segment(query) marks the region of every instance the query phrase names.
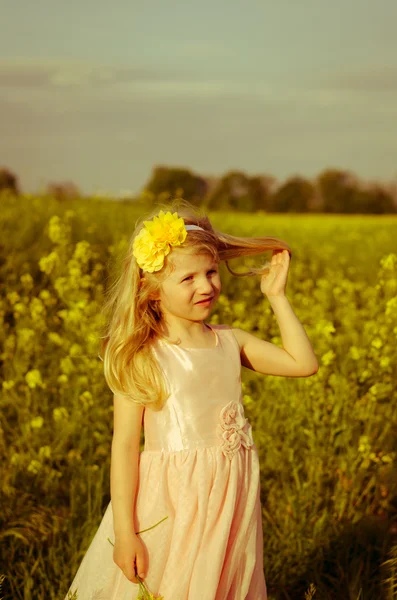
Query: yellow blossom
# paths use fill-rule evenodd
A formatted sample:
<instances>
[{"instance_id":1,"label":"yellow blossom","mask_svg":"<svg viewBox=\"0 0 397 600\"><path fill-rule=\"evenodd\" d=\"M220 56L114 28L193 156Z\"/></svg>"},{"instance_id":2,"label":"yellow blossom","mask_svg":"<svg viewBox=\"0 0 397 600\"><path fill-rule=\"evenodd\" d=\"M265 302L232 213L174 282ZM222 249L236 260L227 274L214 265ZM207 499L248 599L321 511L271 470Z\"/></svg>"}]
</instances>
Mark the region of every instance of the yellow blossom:
<instances>
[{"instance_id":1,"label":"yellow blossom","mask_svg":"<svg viewBox=\"0 0 397 600\"><path fill-rule=\"evenodd\" d=\"M66 277L58 277L54 282L54 287L59 296L62 298L69 287L69 283ZM64 311L59 311L58 314L62 312L66 313L65 309Z\"/></svg>"},{"instance_id":2,"label":"yellow blossom","mask_svg":"<svg viewBox=\"0 0 397 600\"><path fill-rule=\"evenodd\" d=\"M17 291L13 291L8 293L7 293L6 297L12 305L16 304L17 301L20 300L20 296Z\"/></svg>"},{"instance_id":3,"label":"yellow blossom","mask_svg":"<svg viewBox=\"0 0 397 600\"><path fill-rule=\"evenodd\" d=\"M33 279L29 272L21 276L20 279L21 282L24 287L29 290L33 288Z\"/></svg>"},{"instance_id":4,"label":"yellow blossom","mask_svg":"<svg viewBox=\"0 0 397 600\"><path fill-rule=\"evenodd\" d=\"M49 275L60 265L60 258L56 251L52 251L51 253L39 259L39 269Z\"/></svg>"},{"instance_id":5,"label":"yellow blossom","mask_svg":"<svg viewBox=\"0 0 397 600\"><path fill-rule=\"evenodd\" d=\"M69 224L62 222L59 216L55 215L49 221L48 231L48 235L51 240L55 243L62 245L66 244L68 242L71 230Z\"/></svg>"},{"instance_id":6,"label":"yellow blossom","mask_svg":"<svg viewBox=\"0 0 397 600\"><path fill-rule=\"evenodd\" d=\"M71 278L80 278L82 275L81 267L79 262L73 259L71 259L70 261L69 259L67 266L70 277Z\"/></svg>"},{"instance_id":7,"label":"yellow blossom","mask_svg":"<svg viewBox=\"0 0 397 600\"><path fill-rule=\"evenodd\" d=\"M34 474L38 474L42 467L42 466L40 462L34 459L32 459L27 469L30 472Z\"/></svg>"},{"instance_id":8,"label":"yellow blossom","mask_svg":"<svg viewBox=\"0 0 397 600\"><path fill-rule=\"evenodd\" d=\"M316 325L315 329L327 340L333 339L332 338L332 334L335 333L335 328L332 322L325 319L320 319Z\"/></svg>"},{"instance_id":9,"label":"yellow blossom","mask_svg":"<svg viewBox=\"0 0 397 600\"><path fill-rule=\"evenodd\" d=\"M87 263L90 259L92 255L91 248L91 247L88 241L82 240L76 244L75 249L73 256L74 259L83 263Z\"/></svg>"},{"instance_id":10,"label":"yellow blossom","mask_svg":"<svg viewBox=\"0 0 397 600\"><path fill-rule=\"evenodd\" d=\"M17 465L21 463L21 456L19 453L15 452L14 452L11 457L10 460L10 464L13 465Z\"/></svg>"},{"instance_id":11,"label":"yellow blossom","mask_svg":"<svg viewBox=\"0 0 397 600\"><path fill-rule=\"evenodd\" d=\"M33 340L36 334L34 330L33 329L25 328L21 328L17 330L17 334L19 342L24 346L30 342L32 340Z\"/></svg>"},{"instance_id":12,"label":"yellow blossom","mask_svg":"<svg viewBox=\"0 0 397 600\"><path fill-rule=\"evenodd\" d=\"M358 451L363 454L369 454L371 450L371 447L368 436L364 435L361 435L359 441Z\"/></svg>"},{"instance_id":13,"label":"yellow blossom","mask_svg":"<svg viewBox=\"0 0 397 600\"><path fill-rule=\"evenodd\" d=\"M57 332L48 332L48 337L49 341L50 341L58 346L62 346L64 342L64 341L61 337Z\"/></svg>"},{"instance_id":14,"label":"yellow blossom","mask_svg":"<svg viewBox=\"0 0 397 600\"><path fill-rule=\"evenodd\" d=\"M46 314L46 309L42 301L38 298L32 298L30 305L30 309L31 315L33 320L36 320L45 316Z\"/></svg>"},{"instance_id":15,"label":"yellow blossom","mask_svg":"<svg viewBox=\"0 0 397 600\"><path fill-rule=\"evenodd\" d=\"M4 342L4 348L6 352L9 351L10 351L10 355L15 350L16 346L16 336L13 334L11 334L7 336Z\"/></svg>"},{"instance_id":16,"label":"yellow blossom","mask_svg":"<svg viewBox=\"0 0 397 600\"><path fill-rule=\"evenodd\" d=\"M60 364L61 369L63 373L67 375L71 373L75 370L74 367L73 363L69 357L64 357L66 358L61 359Z\"/></svg>"},{"instance_id":17,"label":"yellow blossom","mask_svg":"<svg viewBox=\"0 0 397 600\"><path fill-rule=\"evenodd\" d=\"M84 391L79 397L79 399L82 404L82 408L86 411L91 407L94 405L94 401L92 397L92 394L88 391Z\"/></svg>"},{"instance_id":18,"label":"yellow blossom","mask_svg":"<svg viewBox=\"0 0 397 600\"><path fill-rule=\"evenodd\" d=\"M358 348L356 346L352 346L349 351L349 354L353 360L359 360L360 356L360 352Z\"/></svg>"},{"instance_id":19,"label":"yellow blossom","mask_svg":"<svg viewBox=\"0 0 397 600\"><path fill-rule=\"evenodd\" d=\"M39 297L43 300L47 300L51 298L51 294L50 294L49 290L45 289L42 289L39 294Z\"/></svg>"},{"instance_id":20,"label":"yellow blossom","mask_svg":"<svg viewBox=\"0 0 397 600\"><path fill-rule=\"evenodd\" d=\"M393 253L391 253L381 258L380 264L382 268L388 270L396 270L397 266L397 254Z\"/></svg>"},{"instance_id":21,"label":"yellow blossom","mask_svg":"<svg viewBox=\"0 0 397 600\"><path fill-rule=\"evenodd\" d=\"M12 389L15 385L15 382L12 380L6 380L2 382L2 385L3 389L8 390Z\"/></svg>"},{"instance_id":22,"label":"yellow blossom","mask_svg":"<svg viewBox=\"0 0 397 600\"><path fill-rule=\"evenodd\" d=\"M380 365L382 369L385 369L389 367L390 365L390 358L388 357L382 357L380 360Z\"/></svg>"},{"instance_id":23,"label":"yellow blossom","mask_svg":"<svg viewBox=\"0 0 397 600\"><path fill-rule=\"evenodd\" d=\"M43 386L43 382L42 380L40 371L37 369L32 369L34 370L30 370L25 376L25 379L27 383L30 388L35 388L38 386L42 387Z\"/></svg>"},{"instance_id":24,"label":"yellow blossom","mask_svg":"<svg viewBox=\"0 0 397 600\"><path fill-rule=\"evenodd\" d=\"M380 349L382 346L383 345L382 340L378 337L374 339L373 339L371 343L372 346L378 349Z\"/></svg>"},{"instance_id":25,"label":"yellow blossom","mask_svg":"<svg viewBox=\"0 0 397 600\"><path fill-rule=\"evenodd\" d=\"M331 349L321 357L321 362L326 366L332 363L336 357L336 356L335 352Z\"/></svg>"},{"instance_id":26,"label":"yellow blossom","mask_svg":"<svg viewBox=\"0 0 397 600\"><path fill-rule=\"evenodd\" d=\"M397 315L397 297L392 297L391 299L386 302L386 309L385 313L388 317L390 314L390 316L394 314Z\"/></svg>"},{"instance_id":27,"label":"yellow blossom","mask_svg":"<svg viewBox=\"0 0 397 600\"><path fill-rule=\"evenodd\" d=\"M51 456L51 447L47 445L40 447L39 452L39 457L43 459L52 457Z\"/></svg>"},{"instance_id":28,"label":"yellow blossom","mask_svg":"<svg viewBox=\"0 0 397 600\"><path fill-rule=\"evenodd\" d=\"M42 416L37 416L30 421L30 426L34 429L38 429L42 428L43 424L44 424L44 420Z\"/></svg>"},{"instance_id":29,"label":"yellow blossom","mask_svg":"<svg viewBox=\"0 0 397 600\"><path fill-rule=\"evenodd\" d=\"M69 352L70 356L78 356L82 354L82 348L79 344L75 343L70 347Z\"/></svg>"},{"instance_id":30,"label":"yellow blossom","mask_svg":"<svg viewBox=\"0 0 397 600\"><path fill-rule=\"evenodd\" d=\"M17 302L14 306L14 315L17 316L17 315L26 313L27 309L26 305L25 304L21 302Z\"/></svg>"},{"instance_id":31,"label":"yellow blossom","mask_svg":"<svg viewBox=\"0 0 397 600\"><path fill-rule=\"evenodd\" d=\"M82 459L81 452L80 450L72 449L67 453L68 462L69 461L70 463L77 462L81 462Z\"/></svg>"},{"instance_id":32,"label":"yellow blossom","mask_svg":"<svg viewBox=\"0 0 397 600\"><path fill-rule=\"evenodd\" d=\"M66 408L62 406L53 409L53 417L54 421L58 422L69 419L69 414Z\"/></svg>"}]
</instances>

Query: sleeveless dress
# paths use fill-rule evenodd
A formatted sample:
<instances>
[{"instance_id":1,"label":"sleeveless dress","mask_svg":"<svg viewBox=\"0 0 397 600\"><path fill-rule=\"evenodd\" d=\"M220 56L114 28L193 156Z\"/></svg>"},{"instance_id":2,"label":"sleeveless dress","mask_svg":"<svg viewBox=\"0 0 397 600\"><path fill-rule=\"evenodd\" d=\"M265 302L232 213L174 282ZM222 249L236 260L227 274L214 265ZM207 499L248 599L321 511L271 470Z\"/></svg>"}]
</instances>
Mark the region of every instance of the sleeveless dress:
<instances>
[{"instance_id":1,"label":"sleeveless dress","mask_svg":"<svg viewBox=\"0 0 397 600\"><path fill-rule=\"evenodd\" d=\"M152 594L165 600L267 600L267 593L263 567L263 538L260 493L260 468L257 448L253 441L251 425L245 417L242 399L240 348L230 326L224 325L210 325L216 345L210 348L182 348L160 339L154 342L153 351L160 364L171 395L160 412L145 408L143 415L145 446L139 457L139 475L135 506L135 523L140 533L146 556L145 585ZM79 567L69 591L73 593L77 588L77 600L137 600L140 586L128 580L113 560L113 547L107 538L114 542L112 506L110 502L97 531ZM166 517L161 523L148 529Z\"/></svg>"}]
</instances>

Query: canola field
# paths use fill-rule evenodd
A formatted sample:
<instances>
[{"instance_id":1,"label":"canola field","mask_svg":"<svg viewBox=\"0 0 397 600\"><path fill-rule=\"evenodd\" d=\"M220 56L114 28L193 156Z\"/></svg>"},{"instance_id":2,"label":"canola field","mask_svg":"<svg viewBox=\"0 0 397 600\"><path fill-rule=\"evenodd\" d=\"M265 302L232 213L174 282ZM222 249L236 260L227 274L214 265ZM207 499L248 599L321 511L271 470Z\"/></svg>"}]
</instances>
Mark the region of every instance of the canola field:
<instances>
[{"instance_id":1,"label":"canola field","mask_svg":"<svg viewBox=\"0 0 397 600\"><path fill-rule=\"evenodd\" d=\"M286 241L293 250L286 295L309 336L320 365L318 373L305 379L265 376L243 368L242 377L245 408L260 455L265 573L270 600L391 600L397 596L397 218L390 216L209 213L215 229L242 236L274 236ZM139 205L94 199L58 203L49 198L0 196L0 275L1 379L0 442L1 447L0 514L1 559L0 597L6 600L62 600L109 501L109 476L112 427L112 395L105 382L98 347L102 299L143 208ZM222 266L222 294L208 322L233 324L281 346L280 330L267 298L262 295L258 277L235 278ZM269 259L269 255L230 262L235 270Z\"/></svg>"}]
</instances>

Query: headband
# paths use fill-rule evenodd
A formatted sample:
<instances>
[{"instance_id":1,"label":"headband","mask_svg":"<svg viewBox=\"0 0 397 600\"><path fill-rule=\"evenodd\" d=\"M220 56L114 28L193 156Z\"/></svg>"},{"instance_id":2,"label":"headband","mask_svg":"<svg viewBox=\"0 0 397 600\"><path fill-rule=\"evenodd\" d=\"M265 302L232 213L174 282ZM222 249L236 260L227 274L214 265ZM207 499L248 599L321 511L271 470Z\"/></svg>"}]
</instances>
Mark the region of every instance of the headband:
<instances>
[{"instance_id":1,"label":"headband","mask_svg":"<svg viewBox=\"0 0 397 600\"><path fill-rule=\"evenodd\" d=\"M185 225L184 220L178 216L177 212L172 213L168 211L165 213L161 210L158 215L153 217L152 221L143 221L144 225L134 239L133 246L133 254L139 266L143 271L152 272L159 271L163 266L165 257L170 251L172 246L180 246L186 239L188 230L204 230L202 227L191 224Z\"/></svg>"},{"instance_id":2,"label":"headband","mask_svg":"<svg viewBox=\"0 0 397 600\"><path fill-rule=\"evenodd\" d=\"M188 230L196 229L199 230L203 230L203 231L205 230L201 227L193 224L187 224L189 225L185 225L185 229Z\"/></svg>"}]
</instances>

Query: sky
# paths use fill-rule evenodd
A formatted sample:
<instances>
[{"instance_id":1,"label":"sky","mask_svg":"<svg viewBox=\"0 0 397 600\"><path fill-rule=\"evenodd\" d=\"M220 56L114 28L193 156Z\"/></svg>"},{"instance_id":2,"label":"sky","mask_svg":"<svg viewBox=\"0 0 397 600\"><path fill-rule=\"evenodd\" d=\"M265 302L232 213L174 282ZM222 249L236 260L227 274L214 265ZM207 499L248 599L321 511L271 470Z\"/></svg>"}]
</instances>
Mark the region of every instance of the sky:
<instances>
[{"instance_id":1,"label":"sky","mask_svg":"<svg viewBox=\"0 0 397 600\"><path fill-rule=\"evenodd\" d=\"M49 182L73 181L85 193L121 194L142 191L155 166L186 167L196 174L217 177L234 168L252 175L269 174L281 181L297 174L313 179L326 168L346 169L362 180L397 181L397 2L393 0L271 0L165 0L71 0L62 3L51 0L0 0L0 166L10 168L18 177L22 191L30 194L45 188Z\"/></svg>"}]
</instances>

